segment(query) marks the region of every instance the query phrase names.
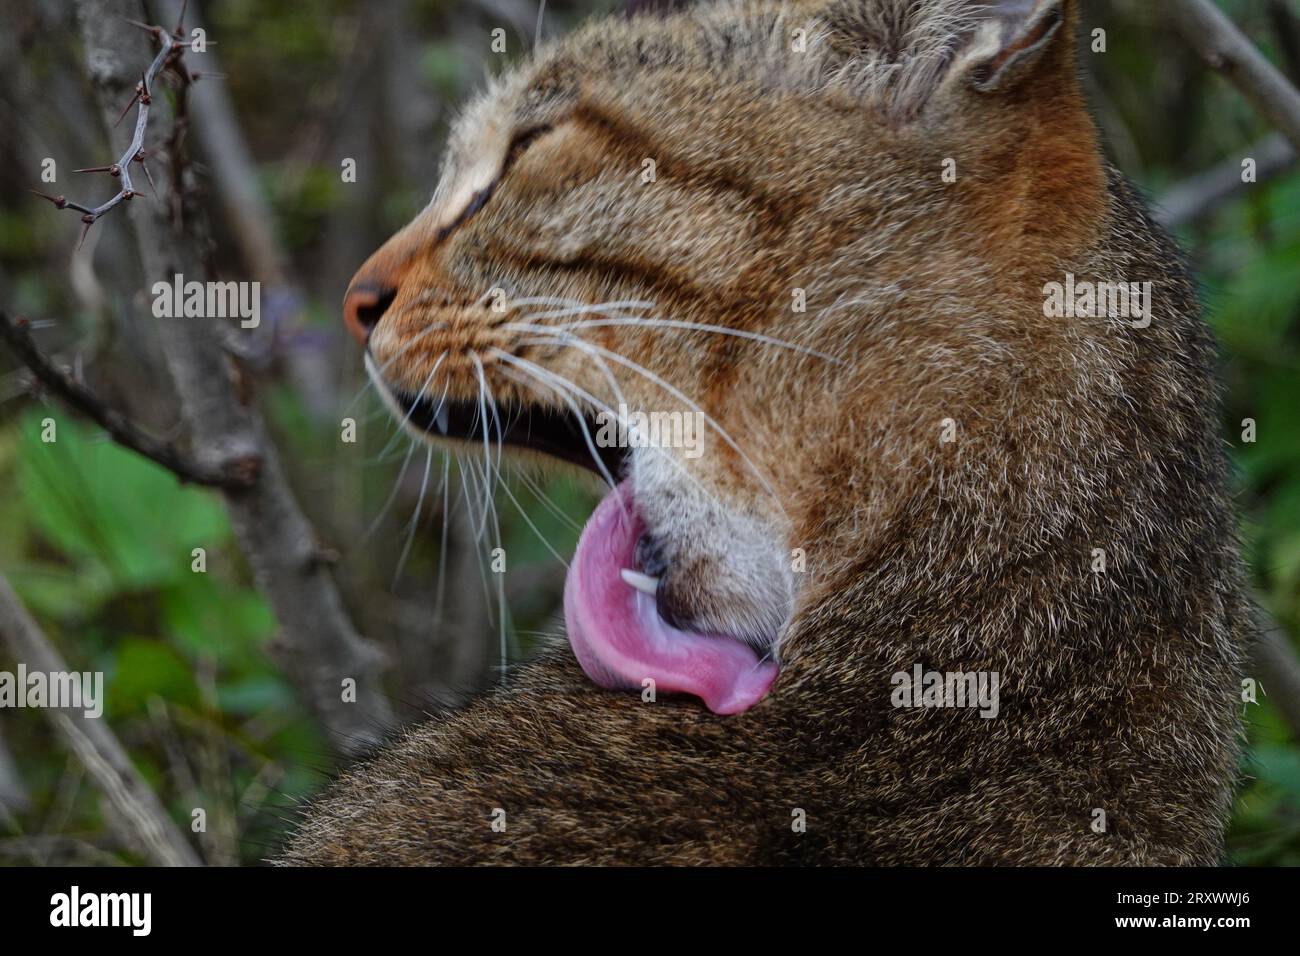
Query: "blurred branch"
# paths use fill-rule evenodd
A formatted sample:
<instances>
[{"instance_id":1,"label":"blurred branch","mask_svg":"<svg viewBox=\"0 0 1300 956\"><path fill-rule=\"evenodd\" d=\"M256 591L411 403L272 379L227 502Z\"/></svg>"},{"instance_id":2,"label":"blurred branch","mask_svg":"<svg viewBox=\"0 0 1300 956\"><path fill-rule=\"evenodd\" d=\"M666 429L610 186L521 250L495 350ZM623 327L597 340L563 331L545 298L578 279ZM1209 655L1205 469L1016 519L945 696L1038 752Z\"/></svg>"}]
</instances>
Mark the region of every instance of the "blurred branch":
<instances>
[{"instance_id":1,"label":"blurred branch","mask_svg":"<svg viewBox=\"0 0 1300 956\"><path fill-rule=\"evenodd\" d=\"M1207 63L1234 84L1260 112L1300 150L1300 93L1277 68L1270 63L1226 16L1209 0L1163 0L1164 8L1170 21L1188 44L1194 48Z\"/></svg>"},{"instance_id":2,"label":"blurred branch","mask_svg":"<svg viewBox=\"0 0 1300 956\"><path fill-rule=\"evenodd\" d=\"M113 867L123 865L123 860L84 840L58 835L32 834L0 839L0 860L18 858L26 861L19 865L38 866L96 866Z\"/></svg>"},{"instance_id":3,"label":"blurred branch","mask_svg":"<svg viewBox=\"0 0 1300 956\"><path fill-rule=\"evenodd\" d=\"M1252 662L1260 673L1260 680L1266 695L1278 710L1296 739L1300 739L1300 659L1281 625L1266 612L1257 599L1256 604L1260 609L1261 623L1258 640L1252 650Z\"/></svg>"},{"instance_id":4,"label":"blurred branch","mask_svg":"<svg viewBox=\"0 0 1300 956\"><path fill-rule=\"evenodd\" d=\"M1276 175L1293 165L1297 158L1297 151L1281 134L1274 134L1247 147L1242 157L1231 157L1211 168L1173 185L1157 201L1157 217L1167 228L1176 228L1194 221L1208 214L1250 184L1243 182L1241 159L1248 156L1256 161L1256 181L1261 182Z\"/></svg>"},{"instance_id":5,"label":"blurred branch","mask_svg":"<svg viewBox=\"0 0 1300 956\"><path fill-rule=\"evenodd\" d=\"M100 425L117 442L173 472L181 481L214 487L247 488L254 482L260 464L257 458L245 456L214 467L191 461L172 445L154 438L141 430L122 415L99 400L90 390L57 367L51 359L42 353L31 339L27 320L20 316L14 319L0 310L0 340L4 341L41 384L68 405Z\"/></svg>"},{"instance_id":6,"label":"blurred branch","mask_svg":"<svg viewBox=\"0 0 1300 956\"><path fill-rule=\"evenodd\" d=\"M132 765L125 749L102 718L88 718L82 711L47 708L46 713L56 730L69 744L118 813L105 817L126 829L121 835L130 846L141 846L154 865L177 866L198 866L201 862L181 832L167 814L148 785ZM42 633L5 578L0 574L0 635L4 638L15 658L34 670L51 674L69 672L66 663Z\"/></svg>"},{"instance_id":7,"label":"blurred branch","mask_svg":"<svg viewBox=\"0 0 1300 956\"><path fill-rule=\"evenodd\" d=\"M254 280L262 281L276 307L272 316L277 345L282 345L302 311L306 295L291 277L290 256L277 234L272 211L261 187L257 167L225 83L206 83L192 89L189 122L206 157L208 169L228 225L237 242L242 262ZM323 420L334 408L334 395L329 386L331 375L327 354L295 343L282 350L294 387L315 420ZM194 28L204 27L194 4L179 0L153 0L152 7L165 22L186 15ZM201 56L205 74L221 74L221 62L210 38Z\"/></svg>"},{"instance_id":8,"label":"blurred branch","mask_svg":"<svg viewBox=\"0 0 1300 956\"><path fill-rule=\"evenodd\" d=\"M190 123L208 159L209 172L232 229L240 245L243 261L257 280L276 285L286 282L286 254L277 239L271 211L259 188L256 168L236 117L229 93L224 84L211 82L191 92ZM155 0L153 7L163 19L171 20L184 14L196 29L204 26L194 9L183 11L184 4L178 0ZM221 71L217 55L210 47L200 54L209 74Z\"/></svg>"},{"instance_id":9,"label":"blurred branch","mask_svg":"<svg viewBox=\"0 0 1300 956\"><path fill-rule=\"evenodd\" d=\"M237 384L238 371L209 324L166 320L157 323L158 335L196 457L212 456L217 461L254 457L263 463L256 482L251 488L222 490L234 533L253 570L258 587L270 603L281 628L275 646L307 704L345 752L363 751L381 741L393 718L381 684L381 654L358 635L347 616L315 532L306 519L288 483L262 419ZM133 35L125 20L134 5L130 0L77 0L88 70L96 89L105 125L111 129L122 92L131 87L133 74L122 51L131 49ZM202 223L202 212L187 211L184 232L175 217L185 205L184 195L173 195L173 202L131 207L130 219L147 279L206 273L193 233ZM170 154L172 188L183 181L183 154L177 148ZM355 701L343 699L343 680L355 680Z\"/></svg>"},{"instance_id":10,"label":"blurred branch","mask_svg":"<svg viewBox=\"0 0 1300 956\"><path fill-rule=\"evenodd\" d=\"M1293 82L1300 82L1300 23L1290 8L1290 0L1269 0L1268 11L1270 21L1290 77Z\"/></svg>"},{"instance_id":11,"label":"blurred branch","mask_svg":"<svg viewBox=\"0 0 1300 956\"><path fill-rule=\"evenodd\" d=\"M12 819L10 815L28 809L30 798L16 765L3 737L0 735L0 819Z\"/></svg>"}]
</instances>

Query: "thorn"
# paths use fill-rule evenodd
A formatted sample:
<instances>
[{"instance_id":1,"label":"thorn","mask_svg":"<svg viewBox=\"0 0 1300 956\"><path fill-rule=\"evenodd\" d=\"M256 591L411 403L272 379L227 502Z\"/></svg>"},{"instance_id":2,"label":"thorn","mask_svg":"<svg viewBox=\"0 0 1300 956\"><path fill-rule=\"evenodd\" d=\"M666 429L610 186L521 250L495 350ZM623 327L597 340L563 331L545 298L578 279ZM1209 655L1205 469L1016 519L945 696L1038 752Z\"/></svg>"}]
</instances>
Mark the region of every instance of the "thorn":
<instances>
[{"instance_id":1,"label":"thorn","mask_svg":"<svg viewBox=\"0 0 1300 956\"><path fill-rule=\"evenodd\" d=\"M157 198L156 186L148 167L143 161L143 159L137 159L141 164L142 168L151 187L154 198Z\"/></svg>"},{"instance_id":2,"label":"thorn","mask_svg":"<svg viewBox=\"0 0 1300 956\"><path fill-rule=\"evenodd\" d=\"M182 4L175 32L178 35L182 35L184 31L184 20L187 10L188 4L188 0L182 0Z\"/></svg>"},{"instance_id":3,"label":"thorn","mask_svg":"<svg viewBox=\"0 0 1300 956\"><path fill-rule=\"evenodd\" d=\"M52 196L30 188L28 191L53 203L57 208L61 209L66 207L69 202L64 195Z\"/></svg>"},{"instance_id":4,"label":"thorn","mask_svg":"<svg viewBox=\"0 0 1300 956\"><path fill-rule=\"evenodd\" d=\"M102 172L111 172L118 167L115 164L103 166L82 168L72 170L72 172L77 173Z\"/></svg>"},{"instance_id":5,"label":"thorn","mask_svg":"<svg viewBox=\"0 0 1300 956\"><path fill-rule=\"evenodd\" d=\"M94 217L88 214L82 217L82 220L85 224L80 238L77 247L78 251L83 247L85 238L94 222Z\"/></svg>"},{"instance_id":6,"label":"thorn","mask_svg":"<svg viewBox=\"0 0 1300 956\"><path fill-rule=\"evenodd\" d=\"M115 127L120 124L122 120L130 109L140 97L142 93L141 87L137 86L135 94L124 108L114 124Z\"/></svg>"},{"instance_id":7,"label":"thorn","mask_svg":"<svg viewBox=\"0 0 1300 956\"><path fill-rule=\"evenodd\" d=\"M129 24L137 27L149 33L154 39L158 39L161 32L161 27L144 23L130 18L119 18Z\"/></svg>"}]
</instances>

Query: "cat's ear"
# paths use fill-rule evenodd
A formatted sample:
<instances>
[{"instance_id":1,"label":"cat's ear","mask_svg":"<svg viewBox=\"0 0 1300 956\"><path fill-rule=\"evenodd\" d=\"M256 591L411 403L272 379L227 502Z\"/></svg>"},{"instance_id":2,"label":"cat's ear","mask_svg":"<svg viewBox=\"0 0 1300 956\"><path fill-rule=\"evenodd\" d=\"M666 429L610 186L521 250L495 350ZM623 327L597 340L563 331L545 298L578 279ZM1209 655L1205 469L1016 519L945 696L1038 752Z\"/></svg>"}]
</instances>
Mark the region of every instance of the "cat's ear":
<instances>
[{"instance_id":1,"label":"cat's ear","mask_svg":"<svg viewBox=\"0 0 1300 956\"><path fill-rule=\"evenodd\" d=\"M1030 84L1050 87L1059 80L1074 86L1073 41L1075 13L1073 0L992 0L981 5L968 42L954 60L948 79L962 82L979 93L995 93Z\"/></svg>"},{"instance_id":2,"label":"cat's ear","mask_svg":"<svg viewBox=\"0 0 1300 956\"><path fill-rule=\"evenodd\" d=\"M905 113L941 90L951 96L954 92L986 94L1028 87L1037 99L1051 99L1054 93L1077 91L1073 55L1077 0L815 0L805 0L817 10L817 18L826 28L827 45L846 60L850 73L862 66L865 77L888 76L896 103Z\"/></svg>"},{"instance_id":3,"label":"cat's ear","mask_svg":"<svg viewBox=\"0 0 1300 956\"><path fill-rule=\"evenodd\" d=\"M988 212L984 227L990 234L1009 237L1000 247L1013 250L1011 260L1040 261L1072 257L1096 239L1109 206L1107 176L1092 121L1080 86L1075 58L1075 38L1078 16L1076 0L988 0L978 12L948 68L944 94L936 97L936 110L947 113L953 139L971 151L965 164L973 194Z\"/></svg>"}]
</instances>

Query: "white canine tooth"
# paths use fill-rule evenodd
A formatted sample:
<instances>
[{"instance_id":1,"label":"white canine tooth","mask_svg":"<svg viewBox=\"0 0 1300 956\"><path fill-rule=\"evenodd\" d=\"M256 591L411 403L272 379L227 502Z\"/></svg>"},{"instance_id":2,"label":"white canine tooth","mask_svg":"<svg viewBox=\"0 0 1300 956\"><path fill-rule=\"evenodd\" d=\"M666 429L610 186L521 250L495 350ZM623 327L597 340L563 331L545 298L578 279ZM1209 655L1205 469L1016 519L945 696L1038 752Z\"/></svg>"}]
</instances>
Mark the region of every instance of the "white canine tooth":
<instances>
[{"instance_id":1,"label":"white canine tooth","mask_svg":"<svg viewBox=\"0 0 1300 956\"><path fill-rule=\"evenodd\" d=\"M445 403L441 403L435 417L435 422L441 434L446 435L448 431L449 423L449 414L447 409Z\"/></svg>"},{"instance_id":2,"label":"white canine tooth","mask_svg":"<svg viewBox=\"0 0 1300 956\"><path fill-rule=\"evenodd\" d=\"M649 595L655 595L659 583L659 579L631 569L622 569L620 573L624 582L633 588Z\"/></svg>"}]
</instances>

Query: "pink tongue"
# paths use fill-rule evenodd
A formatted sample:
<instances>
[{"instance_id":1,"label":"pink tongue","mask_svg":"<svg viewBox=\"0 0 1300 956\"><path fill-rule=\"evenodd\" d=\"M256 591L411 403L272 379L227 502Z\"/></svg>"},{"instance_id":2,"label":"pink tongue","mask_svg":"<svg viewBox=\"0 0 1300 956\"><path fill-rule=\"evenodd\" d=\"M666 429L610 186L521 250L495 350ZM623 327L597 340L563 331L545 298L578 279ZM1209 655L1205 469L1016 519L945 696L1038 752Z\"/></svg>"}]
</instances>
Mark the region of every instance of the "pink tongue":
<instances>
[{"instance_id":1,"label":"pink tongue","mask_svg":"<svg viewBox=\"0 0 1300 956\"><path fill-rule=\"evenodd\" d=\"M730 637L681 631L666 624L657 613L654 597L629 586L621 577L621 569L634 569L635 545L644 528L633 504L630 481L624 481L599 504L583 531L565 584L564 603L568 636L583 671L596 683L607 688L643 688L645 678L653 679L658 691L687 693L697 696L716 714L734 714L746 710L765 695L777 675L777 665L759 661L752 648Z\"/></svg>"}]
</instances>

